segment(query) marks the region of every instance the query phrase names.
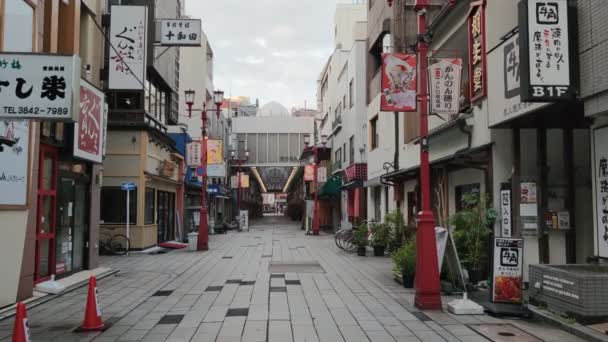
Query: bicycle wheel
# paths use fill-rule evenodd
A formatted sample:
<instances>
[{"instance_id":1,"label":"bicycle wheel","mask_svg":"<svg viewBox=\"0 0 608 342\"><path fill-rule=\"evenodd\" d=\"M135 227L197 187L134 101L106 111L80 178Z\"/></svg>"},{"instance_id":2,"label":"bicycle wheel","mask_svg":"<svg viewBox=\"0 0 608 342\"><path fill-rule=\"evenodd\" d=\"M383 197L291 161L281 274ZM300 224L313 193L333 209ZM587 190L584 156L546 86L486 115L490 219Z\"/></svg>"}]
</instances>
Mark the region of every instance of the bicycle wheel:
<instances>
[{"instance_id":1,"label":"bicycle wheel","mask_svg":"<svg viewBox=\"0 0 608 342\"><path fill-rule=\"evenodd\" d=\"M124 255L129 251L130 247L130 240L124 235L120 234L112 237L110 244L111 249L114 254L117 255Z\"/></svg>"},{"instance_id":2,"label":"bicycle wheel","mask_svg":"<svg viewBox=\"0 0 608 342\"><path fill-rule=\"evenodd\" d=\"M335 234L335 242L336 246L342 249L341 244L340 246L341 235L344 231L344 229L339 229Z\"/></svg>"},{"instance_id":3,"label":"bicycle wheel","mask_svg":"<svg viewBox=\"0 0 608 342\"><path fill-rule=\"evenodd\" d=\"M113 253L110 247L111 243L111 235L106 233L100 233L99 236L99 251L100 255L112 255Z\"/></svg>"}]
</instances>

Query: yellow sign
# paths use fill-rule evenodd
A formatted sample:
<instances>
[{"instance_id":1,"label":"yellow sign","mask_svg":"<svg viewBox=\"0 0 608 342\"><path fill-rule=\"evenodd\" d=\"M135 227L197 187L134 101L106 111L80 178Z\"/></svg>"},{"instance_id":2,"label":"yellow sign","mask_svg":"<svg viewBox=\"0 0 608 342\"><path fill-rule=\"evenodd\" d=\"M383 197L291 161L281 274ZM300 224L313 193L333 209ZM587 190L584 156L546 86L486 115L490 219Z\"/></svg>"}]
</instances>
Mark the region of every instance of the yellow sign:
<instances>
[{"instance_id":1,"label":"yellow sign","mask_svg":"<svg viewBox=\"0 0 608 342\"><path fill-rule=\"evenodd\" d=\"M211 165L218 164L223 164L223 149L222 140L215 140L209 139L207 142L207 164Z\"/></svg>"},{"instance_id":2,"label":"yellow sign","mask_svg":"<svg viewBox=\"0 0 608 342\"><path fill-rule=\"evenodd\" d=\"M250 182L249 175L247 174L241 173L240 177L241 181L241 188L249 188L250 184Z\"/></svg>"}]
</instances>

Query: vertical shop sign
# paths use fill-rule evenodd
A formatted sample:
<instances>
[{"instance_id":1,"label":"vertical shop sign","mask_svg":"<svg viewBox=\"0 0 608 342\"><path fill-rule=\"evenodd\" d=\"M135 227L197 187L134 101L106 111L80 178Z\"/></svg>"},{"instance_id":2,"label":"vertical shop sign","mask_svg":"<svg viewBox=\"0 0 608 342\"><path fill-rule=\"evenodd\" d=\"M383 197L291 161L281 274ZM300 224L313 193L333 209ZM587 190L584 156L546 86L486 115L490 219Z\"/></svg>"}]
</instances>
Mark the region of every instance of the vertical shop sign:
<instances>
[{"instance_id":1,"label":"vertical shop sign","mask_svg":"<svg viewBox=\"0 0 608 342\"><path fill-rule=\"evenodd\" d=\"M512 225L511 190L502 190L500 194L501 208L501 223L502 237L508 238L512 236Z\"/></svg>"},{"instance_id":2,"label":"vertical shop sign","mask_svg":"<svg viewBox=\"0 0 608 342\"><path fill-rule=\"evenodd\" d=\"M201 155L202 151L201 144L200 142L192 142L187 144L187 150L186 157L187 165L190 166L197 166L201 165Z\"/></svg>"},{"instance_id":3,"label":"vertical shop sign","mask_svg":"<svg viewBox=\"0 0 608 342\"><path fill-rule=\"evenodd\" d=\"M469 87L470 101L474 102L486 96L487 92L487 84L486 77L487 73L486 66L486 54L485 9L485 0L481 0L471 4L471 9L468 20L469 52Z\"/></svg>"},{"instance_id":4,"label":"vertical shop sign","mask_svg":"<svg viewBox=\"0 0 608 342\"><path fill-rule=\"evenodd\" d=\"M429 81L431 102L430 100L431 113L442 115L455 115L459 113L459 109L461 88L462 59L458 58L429 58L428 77Z\"/></svg>"},{"instance_id":5,"label":"vertical shop sign","mask_svg":"<svg viewBox=\"0 0 608 342\"><path fill-rule=\"evenodd\" d=\"M605 148L608 146L608 127L594 129L594 159L595 189L596 193L595 197L596 205L596 222L598 250L598 256L604 258L608 258L608 149Z\"/></svg>"},{"instance_id":6,"label":"vertical shop sign","mask_svg":"<svg viewBox=\"0 0 608 342\"><path fill-rule=\"evenodd\" d=\"M109 61L109 89L130 90L140 90L144 88L143 83L145 79L147 40L147 8L144 6L112 6L111 11Z\"/></svg>"},{"instance_id":7,"label":"vertical shop sign","mask_svg":"<svg viewBox=\"0 0 608 342\"><path fill-rule=\"evenodd\" d=\"M494 252L492 298L492 302L509 303L522 303L522 297L523 256L523 239L495 238L493 246Z\"/></svg>"},{"instance_id":8,"label":"vertical shop sign","mask_svg":"<svg viewBox=\"0 0 608 342\"><path fill-rule=\"evenodd\" d=\"M81 80L80 91L80 107L78 120L75 124L74 135L74 156L97 163L102 163L103 159L103 141L105 128L104 113L104 96L103 92L99 90L85 80Z\"/></svg>"},{"instance_id":9,"label":"vertical shop sign","mask_svg":"<svg viewBox=\"0 0 608 342\"><path fill-rule=\"evenodd\" d=\"M521 79L522 86L521 99L528 102L557 101L566 101L574 99L576 94L572 66L575 54L570 54L570 47L572 43L569 30L570 22L575 16L569 10L568 0L528 0L519 3L519 24L521 31L522 44L520 44L520 54L522 58Z\"/></svg>"},{"instance_id":10,"label":"vertical shop sign","mask_svg":"<svg viewBox=\"0 0 608 342\"><path fill-rule=\"evenodd\" d=\"M417 56L414 54L382 54L381 85L382 94L381 99L381 110L389 112L416 112L417 108Z\"/></svg>"}]
</instances>

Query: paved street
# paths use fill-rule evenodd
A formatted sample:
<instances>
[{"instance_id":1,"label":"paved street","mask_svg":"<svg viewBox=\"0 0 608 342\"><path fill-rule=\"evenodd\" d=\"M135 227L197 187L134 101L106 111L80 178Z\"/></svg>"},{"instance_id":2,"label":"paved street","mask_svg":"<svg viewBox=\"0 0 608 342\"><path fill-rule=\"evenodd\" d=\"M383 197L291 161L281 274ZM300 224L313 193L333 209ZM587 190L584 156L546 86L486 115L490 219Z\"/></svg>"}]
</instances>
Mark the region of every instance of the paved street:
<instances>
[{"instance_id":1,"label":"paved street","mask_svg":"<svg viewBox=\"0 0 608 342\"><path fill-rule=\"evenodd\" d=\"M254 224L250 232L211 236L211 252L205 253L174 251L164 254L105 258L102 265L119 269L121 274L98 281L100 304L104 320L114 325L104 333L76 334L70 332L82 321L87 288L82 288L28 311L33 341L248 341L482 341L583 341L558 329L525 321L504 321L488 316L456 316L439 312L419 312L412 306L413 294L391 280L391 258L359 257L339 251L329 235L319 237L307 236L295 225L280 218L269 218ZM0 322L0 341L9 341L13 321Z\"/></svg>"}]
</instances>

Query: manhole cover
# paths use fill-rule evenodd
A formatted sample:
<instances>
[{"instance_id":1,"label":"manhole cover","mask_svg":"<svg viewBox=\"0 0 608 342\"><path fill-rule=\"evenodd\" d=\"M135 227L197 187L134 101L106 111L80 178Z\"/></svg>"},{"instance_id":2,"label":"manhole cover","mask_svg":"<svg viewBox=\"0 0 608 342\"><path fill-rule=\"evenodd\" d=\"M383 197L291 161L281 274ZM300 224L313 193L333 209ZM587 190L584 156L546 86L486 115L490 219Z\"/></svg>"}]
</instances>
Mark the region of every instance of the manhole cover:
<instances>
[{"instance_id":1,"label":"manhole cover","mask_svg":"<svg viewBox=\"0 0 608 342\"><path fill-rule=\"evenodd\" d=\"M468 326L480 334L492 341L503 342L542 342L542 340L510 324L483 324L479 325L470 325Z\"/></svg>"},{"instance_id":2,"label":"manhole cover","mask_svg":"<svg viewBox=\"0 0 608 342\"><path fill-rule=\"evenodd\" d=\"M290 263L270 262L269 269L270 273L286 273L290 272L297 273L325 273L325 271L319 263L312 261L313 262Z\"/></svg>"}]
</instances>

